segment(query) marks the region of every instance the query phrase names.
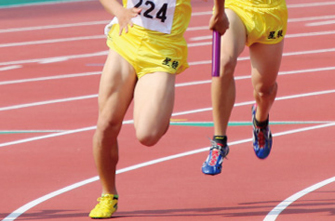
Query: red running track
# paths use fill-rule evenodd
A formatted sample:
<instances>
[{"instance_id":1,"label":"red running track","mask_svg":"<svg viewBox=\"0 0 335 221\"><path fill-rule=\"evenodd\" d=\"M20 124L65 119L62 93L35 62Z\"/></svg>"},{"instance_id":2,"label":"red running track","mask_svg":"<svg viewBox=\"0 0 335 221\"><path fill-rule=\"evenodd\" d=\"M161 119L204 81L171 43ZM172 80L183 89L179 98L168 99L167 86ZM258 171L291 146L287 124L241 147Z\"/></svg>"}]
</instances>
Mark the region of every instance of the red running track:
<instances>
[{"instance_id":1,"label":"red running track","mask_svg":"<svg viewBox=\"0 0 335 221\"><path fill-rule=\"evenodd\" d=\"M335 1L287 0L289 8L289 24L280 74L278 78L279 88L277 100L271 112L272 131L274 135L274 147L269 159L259 161L254 155L251 145L251 126L243 122L250 122L250 107L253 102L248 55L248 50L243 51L236 72L237 97L228 132L231 149L228 160L224 162L222 174L214 177L205 176L201 172L201 166L206 157L213 130L211 124L210 79L211 32L206 28L212 7L211 2L193 1L193 15L186 37L189 44L189 69L177 78L176 101L171 127L165 137L153 148L142 147L136 140L132 123L132 107L127 114L120 136L120 161L118 165L117 185L120 196L119 210L114 215L119 220L312 220L335 220L334 152L333 148L335 127L334 85L335 31L334 19ZM89 220L88 213L94 206L101 190L93 160L91 142L97 115L97 96L99 75L107 53L103 31L104 26L111 18L97 1L85 1L0 9L1 16L0 43L0 167L1 184L0 219L5 220ZM176 125L177 121L187 125Z\"/></svg>"}]
</instances>

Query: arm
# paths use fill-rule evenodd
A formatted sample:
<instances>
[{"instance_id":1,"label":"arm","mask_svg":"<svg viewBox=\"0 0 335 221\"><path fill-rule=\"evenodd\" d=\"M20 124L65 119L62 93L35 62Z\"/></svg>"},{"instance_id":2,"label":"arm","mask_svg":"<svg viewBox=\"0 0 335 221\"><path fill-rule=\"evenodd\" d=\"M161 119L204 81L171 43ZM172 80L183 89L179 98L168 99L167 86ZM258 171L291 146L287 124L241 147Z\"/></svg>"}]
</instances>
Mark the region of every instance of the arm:
<instances>
[{"instance_id":1,"label":"arm","mask_svg":"<svg viewBox=\"0 0 335 221\"><path fill-rule=\"evenodd\" d=\"M117 0L100 0L100 2L107 12L116 17L117 17L120 27L120 32L119 34L121 35L123 29L125 29L126 34L128 31L128 24L131 28L133 25L131 18L135 17L140 13L141 9L137 8L133 8L129 9L124 8Z\"/></svg>"},{"instance_id":2,"label":"arm","mask_svg":"<svg viewBox=\"0 0 335 221\"><path fill-rule=\"evenodd\" d=\"M210 30L217 31L221 34L222 36L229 27L229 22L227 17L225 13L225 9L224 4L225 4L225 0L214 0L214 11L209 23L209 26Z\"/></svg>"}]
</instances>

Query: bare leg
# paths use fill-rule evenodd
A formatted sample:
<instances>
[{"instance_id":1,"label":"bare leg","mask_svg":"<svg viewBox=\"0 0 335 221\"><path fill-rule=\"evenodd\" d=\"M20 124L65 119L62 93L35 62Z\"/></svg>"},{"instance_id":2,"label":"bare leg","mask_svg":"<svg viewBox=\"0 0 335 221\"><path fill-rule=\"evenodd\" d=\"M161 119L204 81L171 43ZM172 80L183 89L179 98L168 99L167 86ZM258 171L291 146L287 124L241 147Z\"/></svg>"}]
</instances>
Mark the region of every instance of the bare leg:
<instances>
[{"instance_id":1,"label":"bare leg","mask_svg":"<svg viewBox=\"0 0 335 221\"><path fill-rule=\"evenodd\" d=\"M101 78L99 92L99 116L97 124L97 128L93 140L93 153L102 186L102 193L117 194L115 183L115 179L116 165L118 161L118 148L117 137L120 131L125 113L132 99L136 80L136 76L133 69L128 62L115 52L111 50L107 58Z\"/></svg>"},{"instance_id":2,"label":"bare leg","mask_svg":"<svg viewBox=\"0 0 335 221\"><path fill-rule=\"evenodd\" d=\"M277 85L276 80L280 67L283 49L284 41L274 45L255 44L250 47L250 54L252 69L252 82L254 89L254 97L256 101L257 105L256 119L260 122L267 120L271 107L275 99L277 92Z\"/></svg>"},{"instance_id":3,"label":"bare leg","mask_svg":"<svg viewBox=\"0 0 335 221\"><path fill-rule=\"evenodd\" d=\"M242 52L245 46L246 38L246 32L245 27L240 18L231 10L227 9L226 12L229 22L229 28L221 38L221 62L220 77L213 77L212 80L211 91L213 111L214 131L213 142L210 149L209 155L204 163L202 167L202 173L209 175L216 175L221 173L223 158L227 156L229 152L229 148L227 145L227 131L228 123L235 101L235 86L234 73L238 57Z\"/></svg>"},{"instance_id":4,"label":"bare leg","mask_svg":"<svg viewBox=\"0 0 335 221\"><path fill-rule=\"evenodd\" d=\"M212 98L213 111L214 129L214 135L226 135L228 122L235 102L235 87L234 72L237 62L237 58L242 52L245 46L246 38L246 32L245 27L239 17L231 10L227 9L226 13L229 19L230 27L222 37L221 42L221 64L220 77L212 77L212 86L211 90Z\"/></svg>"},{"instance_id":5,"label":"bare leg","mask_svg":"<svg viewBox=\"0 0 335 221\"><path fill-rule=\"evenodd\" d=\"M138 140L143 144L147 146L151 146L157 143L160 138L165 134L169 126L170 118L173 110L175 90L175 75L162 72L155 72L157 73L147 74L140 78L135 88L134 101L134 123Z\"/></svg>"}]
</instances>

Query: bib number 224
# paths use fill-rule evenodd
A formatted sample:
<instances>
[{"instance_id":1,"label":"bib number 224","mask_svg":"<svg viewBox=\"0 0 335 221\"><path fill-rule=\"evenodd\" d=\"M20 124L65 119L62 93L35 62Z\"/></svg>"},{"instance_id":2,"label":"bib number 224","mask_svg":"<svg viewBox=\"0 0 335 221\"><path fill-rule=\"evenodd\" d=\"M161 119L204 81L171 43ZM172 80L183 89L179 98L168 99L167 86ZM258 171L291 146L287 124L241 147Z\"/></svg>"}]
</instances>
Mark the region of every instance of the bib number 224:
<instances>
[{"instance_id":1,"label":"bib number 224","mask_svg":"<svg viewBox=\"0 0 335 221\"><path fill-rule=\"evenodd\" d=\"M142 6L143 4L147 6L145 12L144 10L143 16L150 19L153 19L154 17L158 19L162 22L164 23L167 18L167 14L168 4L166 3L164 3L156 13L157 14L153 14L154 9L155 11L156 6L154 2L152 1L147 1L139 0L139 1L134 7L138 8Z\"/></svg>"}]
</instances>

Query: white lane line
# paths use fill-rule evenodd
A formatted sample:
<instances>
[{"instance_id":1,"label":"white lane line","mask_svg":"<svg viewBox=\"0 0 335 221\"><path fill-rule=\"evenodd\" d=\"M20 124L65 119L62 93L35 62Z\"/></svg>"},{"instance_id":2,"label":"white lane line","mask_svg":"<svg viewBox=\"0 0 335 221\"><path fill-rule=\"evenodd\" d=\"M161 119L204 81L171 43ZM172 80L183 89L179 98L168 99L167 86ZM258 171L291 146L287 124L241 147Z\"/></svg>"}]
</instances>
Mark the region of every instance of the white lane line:
<instances>
[{"instance_id":1,"label":"white lane line","mask_svg":"<svg viewBox=\"0 0 335 221\"><path fill-rule=\"evenodd\" d=\"M275 221L276 219L282 211L283 211L291 204L296 201L300 198L320 188L333 182L335 182L335 177L331 177L333 178L330 178L315 184L301 191L294 194L286 199L280 203L273 209L270 211L264 219L264 221Z\"/></svg>"},{"instance_id":2,"label":"white lane line","mask_svg":"<svg viewBox=\"0 0 335 221\"><path fill-rule=\"evenodd\" d=\"M90 126L92 127L88 127L72 130L70 130L58 133L51 134L40 136L33 137L19 140L14 141L10 142L2 143L1 142L0 147L9 146L24 143L31 142L33 141L45 139L55 137L71 134L76 133L93 130L97 127L95 126Z\"/></svg>"},{"instance_id":3,"label":"white lane line","mask_svg":"<svg viewBox=\"0 0 335 221\"><path fill-rule=\"evenodd\" d=\"M26 41L22 42L6 43L0 44L0 48L9 47L13 47L30 45L43 44L57 43L64 42L77 41L97 39L102 39L107 37L105 35L101 34L102 35L84 36L72 37L68 38L54 39L41 40L33 41ZM16 31L37 30L41 30L53 28L57 28L72 27L76 25L80 26L89 25L102 24L100 23L106 22L105 24L110 23L107 21L97 21L95 22L85 22L70 24L56 25L52 26L50 25L46 26L28 27L9 29L0 29L0 33L3 33ZM317 17L310 17L290 19L289 18L288 22L296 22L327 19L334 17L332 16L319 16ZM303 33L292 35L288 34L284 37L288 38L297 37L302 37L315 36L320 35L333 34L330 30L325 32L320 32L312 34L307 33ZM189 27L186 31L208 30L208 26L196 26L194 27ZM212 35L200 37L192 38L190 39L194 41L199 40L211 39ZM211 42L204 42L197 46L207 45ZM209 13L205 12L203 13L195 13L195 15L201 15ZM188 47L193 47L192 44Z\"/></svg>"},{"instance_id":4,"label":"white lane line","mask_svg":"<svg viewBox=\"0 0 335 221\"><path fill-rule=\"evenodd\" d=\"M275 99L276 101L283 100L293 99L298 98L314 96L328 94L335 93L335 89L333 90L327 90L315 92L305 93L301 94L291 95L286 96L278 97Z\"/></svg>"},{"instance_id":5,"label":"white lane line","mask_svg":"<svg viewBox=\"0 0 335 221\"><path fill-rule=\"evenodd\" d=\"M19 65L11 65L13 66L0 67L0 71L5 71L15 69L21 68L23 66Z\"/></svg>"},{"instance_id":6,"label":"white lane line","mask_svg":"<svg viewBox=\"0 0 335 221\"><path fill-rule=\"evenodd\" d=\"M55 1L47 2L41 2L25 3L18 4L6 6L0 6L0 11L3 8L9 8L26 7L40 5L48 5L57 4L66 3L77 2L90 1L94 1L92 0L53 0Z\"/></svg>"},{"instance_id":7,"label":"white lane line","mask_svg":"<svg viewBox=\"0 0 335 221\"><path fill-rule=\"evenodd\" d=\"M54 25L38 26L26 27L14 28L4 29L0 29L0 33L18 32L25 31L29 31L44 30L49 29L66 28L77 27L81 26L100 25L105 25L109 23L111 21L109 20L104 20L100 21L84 22L75 23L71 23Z\"/></svg>"},{"instance_id":8,"label":"white lane line","mask_svg":"<svg viewBox=\"0 0 335 221\"><path fill-rule=\"evenodd\" d=\"M48 29L65 28L69 28L83 26L100 25L104 25L108 24L111 20L100 20L102 21L81 22L75 23L71 23L52 25L38 26L24 27L14 28L0 29L0 33L18 32L25 31L29 31L44 30ZM323 15L321 16L304 17L298 18L290 18L289 17L288 22L300 22L318 20L330 19L335 18L335 16L333 15ZM188 26L187 31L208 30L208 26L196 26L194 27L189 27ZM213 11L206 11L204 12L198 12L192 13L192 16L196 16L211 15ZM295 7L294 5L291 7Z\"/></svg>"},{"instance_id":9,"label":"white lane line","mask_svg":"<svg viewBox=\"0 0 335 221\"><path fill-rule=\"evenodd\" d=\"M30 130L0 130L0 134L15 134L34 133L55 133L66 132L69 130L49 129L32 129ZM298 125L305 124L303 125L310 124L324 124L333 122L335 121L272 121L271 120L270 125ZM213 121L174 121L171 118L170 125L179 126L177 125L186 126L195 126L199 125L208 126L213 125ZM252 123L253 122L245 121L236 121L232 122L229 122L228 126L238 126L251 125ZM134 122L128 122L131 124ZM123 124L125 124L124 121Z\"/></svg>"},{"instance_id":10,"label":"white lane line","mask_svg":"<svg viewBox=\"0 0 335 221\"><path fill-rule=\"evenodd\" d=\"M272 121L268 124L273 125L290 125L309 124L318 124L335 123L335 121ZM171 120L173 121L170 121L170 125L180 125L185 126L208 125L212 125L215 123L212 121L189 121L185 120L175 121ZM228 123L228 126L252 125L252 122L250 121L233 121ZM1 134L1 130L0 132Z\"/></svg>"},{"instance_id":11,"label":"white lane line","mask_svg":"<svg viewBox=\"0 0 335 221\"><path fill-rule=\"evenodd\" d=\"M3 221L10 221L14 220L30 209L54 197L62 194L85 185L97 181L100 177L96 176L91 178L90 178L74 184L70 185L58 190L43 196L28 203L17 209L13 212L3 219ZM149 161L128 167L121 169L117 170L115 174L120 174L126 172L138 169L144 167L149 166L163 162L179 158L184 157L203 152L208 151L209 147L202 148L177 154ZM288 135L296 133L303 132L311 130L335 126L335 123L325 124L316 126L300 128L300 129L291 130L273 134L274 137L279 136ZM236 145L252 141L252 137L248 139L245 139L232 142L229 143L230 146Z\"/></svg>"},{"instance_id":12,"label":"white lane line","mask_svg":"<svg viewBox=\"0 0 335 221\"><path fill-rule=\"evenodd\" d=\"M55 133L64 132L67 130L47 130L43 129L45 130L0 130L0 134L16 134L20 133L18 134L29 133Z\"/></svg>"},{"instance_id":13,"label":"white lane line","mask_svg":"<svg viewBox=\"0 0 335 221\"><path fill-rule=\"evenodd\" d=\"M320 20L324 20L331 19L335 18L335 15L324 15L320 16L307 17L293 18L288 18L288 23L294 23L310 21ZM188 27L187 30L188 31L208 30L210 28L207 26L197 26L193 27ZM1 33L1 29L0 31Z\"/></svg>"},{"instance_id":14,"label":"white lane line","mask_svg":"<svg viewBox=\"0 0 335 221\"><path fill-rule=\"evenodd\" d=\"M97 94L93 94L93 95L80 96L76 97L72 97L68 98L51 100L38 102L24 104L9 106L5 107L1 107L0 110L0 111L4 111L18 109L30 107L44 105L57 103L74 101L87 99L96 98L99 96Z\"/></svg>"},{"instance_id":15,"label":"white lane line","mask_svg":"<svg viewBox=\"0 0 335 221\"><path fill-rule=\"evenodd\" d=\"M4 85L15 84L32 82L43 81L59 79L73 78L76 77L82 77L94 75L100 75L102 71L97 71L99 72L89 72L73 74L64 75L60 75L44 77L32 78L15 80L5 81L0 81L0 85ZM330 71L335 70L335 66L333 67L327 67L315 68L298 70L286 71L279 72L278 75L288 75L306 73L312 73L324 71ZM198 81L181 83L177 83L175 87L180 87L193 85L197 85L209 83L211 82L210 78L209 80ZM236 75L235 80L249 79L252 77L250 75L246 75L244 76L237 76ZM194 64L189 64L192 65L202 64L204 62L194 62ZM241 60L243 59L242 57Z\"/></svg>"},{"instance_id":16,"label":"white lane line","mask_svg":"<svg viewBox=\"0 0 335 221\"><path fill-rule=\"evenodd\" d=\"M325 94L335 93L335 90L326 90L328 91L323 91L307 93L303 94L292 95L280 97L278 97L274 100L282 100L293 99L303 97L320 95ZM212 111L212 107L207 107L209 108L204 108L193 110L181 112L173 114L173 116L177 116L181 115L197 113L209 111ZM254 99L253 101L249 101L237 103L233 106L236 107L238 107L247 105L251 105L255 103ZM0 146L1 148L1 144Z\"/></svg>"},{"instance_id":17,"label":"white lane line","mask_svg":"<svg viewBox=\"0 0 335 221\"><path fill-rule=\"evenodd\" d=\"M307 23L306 26L321 26L326 25L335 24L335 20L326 20L328 21L317 22L311 23Z\"/></svg>"},{"instance_id":18,"label":"white lane line","mask_svg":"<svg viewBox=\"0 0 335 221\"><path fill-rule=\"evenodd\" d=\"M335 31L334 30L331 30L327 31L309 32L304 33L286 34L285 37L286 39L291 38L295 38L308 37L315 36L334 35L335 33ZM200 41L213 39L211 35L204 35L206 36L201 36L189 38L190 41ZM193 47L207 45L211 45L211 41L207 42L193 43L188 43L189 48L190 47Z\"/></svg>"},{"instance_id":19,"label":"white lane line","mask_svg":"<svg viewBox=\"0 0 335 221\"><path fill-rule=\"evenodd\" d=\"M47 138L60 136L73 133L81 132L82 131L93 130L97 127L95 126L90 126L92 127L88 127L72 130L66 131L64 132L34 137L20 140L12 141L13 142L0 143L0 147L3 147L17 144L29 142L37 140L45 139ZM320 91L302 94L300 94L285 96L276 98L276 100L282 100L293 99L310 96L322 95L326 94L335 93L335 90L329 90L325 91ZM213 107L207 107L209 108L204 108L186 111L178 112L172 114L172 117L189 114L199 113L202 112L211 111ZM236 103L233 107L237 107L254 104L254 101L245 101L247 102ZM128 120L123 122L125 124L129 124L134 122L132 120Z\"/></svg>"},{"instance_id":20,"label":"white lane line","mask_svg":"<svg viewBox=\"0 0 335 221\"><path fill-rule=\"evenodd\" d=\"M305 69L289 71L282 71L278 73L279 76L288 75L300 74L307 73L312 73L326 71L331 71L335 70L335 66L333 67L325 67L317 68ZM197 85L211 83L212 80L210 79L208 80L199 81L180 83L176 84L176 87L180 87L193 85ZM243 76L236 76L235 79L236 80L250 79L252 77L249 75L245 75ZM1 81L0 84L1 86Z\"/></svg>"},{"instance_id":21,"label":"white lane line","mask_svg":"<svg viewBox=\"0 0 335 221\"><path fill-rule=\"evenodd\" d=\"M314 7L312 8L317 7L321 7L326 6L335 5L335 1L321 2L320 2L316 1L318 2L309 3L293 4L289 4L288 3L287 8L299 8Z\"/></svg>"},{"instance_id":22,"label":"white lane line","mask_svg":"<svg viewBox=\"0 0 335 221\"><path fill-rule=\"evenodd\" d=\"M0 85L6 85L24 83L41 81L54 80L68 78L82 77L85 76L97 75L101 74L101 71L97 71L99 72L89 72L73 74L62 75L58 75L45 77L32 78L15 80L5 81L0 81Z\"/></svg>"},{"instance_id":23,"label":"white lane line","mask_svg":"<svg viewBox=\"0 0 335 221\"><path fill-rule=\"evenodd\" d=\"M92 53L75 55L63 56L58 57L40 58L25 60L10 61L4 62L0 62L0 66L10 65L14 65L30 63L45 63L49 61L50 59L51 61L58 60L66 60L84 58L99 56L106 56L108 53L108 51L102 51L100 52ZM324 48L326 49L308 50L307 51L289 52L283 53L283 57L289 56L304 55L312 54L325 53L330 53L335 51L335 48ZM211 62L210 60L203 60L205 61L201 61L189 62L189 65L200 65L212 63ZM247 57L239 57L238 60L240 61L244 60L248 60L251 58ZM194 46L198 43L196 43L190 44ZM209 41L208 45L211 44Z\"/></svg>"},{"instance_id":24,"label":"white lane line","mask_svg":"<svg viewBox=\"0 0 335 221\"><path fill-rule=\"evenodd\" d=\"M30 142L39 140L51 138L55 137L62 136L75 133L83 132L93 130L97 129L96 128L96 126L92 126L88 127L71 130L69 130L57 133L40 136L33 137L19 140L14 141L10 142L2 143L1 142L0 147L9 146L18 144ZM133 124L133 120L126 120L122 122L124 123L122 124Z\"/></svg>"},{"instance_id":25,"label":"white lane line","mask_svg":"<svg viewBox=\"0 0 335 221\"><path fill-rule=\"evenodd\" d=\"M335 18L335 15L324 15L320 16L308 17L294 18L290 18L289 17L288 22L302 22L307 21L322 20L332 19Z\"/></svg>"},{"instance_id":26,"label":"white lane line","mask_svg":"<svg viewBox=\"0 0 335 221\"><path fill-rule=\"evenodd\" d=\"M100 21L84 22L75 23L71 23L54 25L38 26L26 27L14 28L4 29L0 29L0 34L3 33L17 32L26 31L33 31L50 29L65 28L69 28L82 26L101 25L107 25L112 20L104 20ZM196 26L194 27L189 27L188 26L187 31L194 31L207 29L208 31L208 26ZM302 18L305 22L306 19L309 21L327 19L331 18L331 16L324 18L320 16L321 17L314 17L304 19ZM194 15L196 16L201 15L198 13ZM210 12L206 13L203 14L210 14Z\"/></svg>"},{"instance_id":27,"label":"white lane line","mask_svg":"<svg viewBox=\"0 0 335 221\"><path fill-rule=\"evenodd\" d=\"M99 95L95 94L91 94L93 95L89 95L74 97L59 99L30 103L15 105L4 107L0 107L0 111L5 111L10 110L30 107L56 103L73 101L78 100L95 98ZM90 72L86 73L75 74L55 76L27 79L18 80L14 81L8 81L0 82L0 85L4 85L18 83L23 83L27 82L38 81L58 79L76 77L87 76L91 75L100 74L100 72ZM306 73L313 73L323 71L335 70L335 67L325 67L323 68L317 68L301 70L289 71L284 72L280 72L279 75L286 75ZM176 84L176 87L192 86L197 85L210 83L212 80L206 80L204 81L200 81L181 83ZM309 96L314 94L316 95L328 93L333 93L333 90L329 90L325 91L307 93L303 96ZM245 76L239 76L234 79L238 80L249 79L250 75ZM295 96L302 96L304 95L292 95ZM279 97L275 99L280 99Z\"/></svg>"},{"instance_id":28,"label":"white lane line","mask_svg":"<svg viewBox=\"0 0 335 221\"><path fill-rule=\"evenodd\" d=\"M66 60L82 58L89 58L99 56L106 56L108 53L108 51L101 51L99 52L83 54L72 55L64 56L53 57L45 58L40 58L24 60L10 61L4 62L0 62L0 66L7 65L28 64L26 63L46 63L51 60L51 61L58 60Z\"/></svg>"},{"instance_id":29,"label":"white lane line","mask_svg":"<svg viewBox=\"0 0 335 221\"><path fill-rule=\"evenodd\" d=\"M59 43L63 42L80 41L87 40L100 39L104 39L107 37L104 35L95 35L91 36L87 36L73 37L68 38L52 39L45 40L29 41L20 42L6 43L0 44L0 48L12 47L25 46L43 44ZM288 34L285 35L285 38L297 38L314 36L333 35L335 32L332 30L329 31L311 32L306 33ZM212 38L211 34L206 36L202 36L190 38L191 41L195 41L208 40ZM202 42L200 43L190 43L189 42L188 47L195 47L209 45L212 43L210 42ZM203 27L197 27L198 30L205 28Z\"/></svg>"},{"instance_id":30,"label":"white lane line","mask_svg":"<svg viewBox=\"0 0 335 221\"><path fill-rule=\"evenodd\" d=\"M44 40L30 41L20 42L8 43L0 44L0 48L10 47L25 46L31 45L44 44L57 43L64 42L79 41L97 39L104 39L107 37L104 35L96 35L92 36L88 36L74 37L68 38L52 39Z\"/></svg>"}]
</instances>

